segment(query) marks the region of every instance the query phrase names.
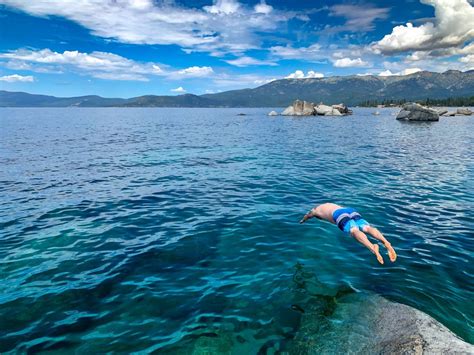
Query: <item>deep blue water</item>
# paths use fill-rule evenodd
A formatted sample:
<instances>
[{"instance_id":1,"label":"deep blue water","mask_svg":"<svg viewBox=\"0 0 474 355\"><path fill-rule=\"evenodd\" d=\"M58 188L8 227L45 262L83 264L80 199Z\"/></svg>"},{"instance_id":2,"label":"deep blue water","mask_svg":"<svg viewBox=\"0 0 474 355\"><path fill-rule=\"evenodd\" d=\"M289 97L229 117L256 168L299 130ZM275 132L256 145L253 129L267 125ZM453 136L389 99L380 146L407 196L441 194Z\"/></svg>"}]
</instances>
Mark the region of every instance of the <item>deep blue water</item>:
<instances>
[{"instance_id":1,"label":"deep blue water","mask_svg":"<svg viewBox=\"0 0 474 355\"><path fill-rule=\"evenodd\" d=\"M267 118L268 109L70 109L0 109L0 351L114 352L147 351L178 353L216 349L215 338L220 352L251 353L289 349L298 329L302 311L310 302L322 304L320 322L325 323L338 293L380 294L390 300L408 304L431 315L469 342L474 343L474 262L474 119L470 117L445 118L436 123L408 124L395 121L394 110L381 110L382 116L372 116L373 109L356 109L353 116L338 118ZM378 265L375 258L363 247L331 225L316 220L299 226L301 216L316 204L328 201L355 207L390 240L400 256L395 264Z\"/></svg>"}]
</instances>

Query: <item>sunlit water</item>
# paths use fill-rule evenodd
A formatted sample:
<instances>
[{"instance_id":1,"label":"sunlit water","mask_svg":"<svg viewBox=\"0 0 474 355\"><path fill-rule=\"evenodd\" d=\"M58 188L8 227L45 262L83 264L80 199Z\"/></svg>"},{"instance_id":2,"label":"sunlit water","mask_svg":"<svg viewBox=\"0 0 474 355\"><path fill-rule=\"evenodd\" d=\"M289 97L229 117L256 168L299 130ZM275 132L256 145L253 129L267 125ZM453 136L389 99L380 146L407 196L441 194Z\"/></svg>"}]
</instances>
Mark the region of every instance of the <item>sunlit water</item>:
<instances>
[{"instance_id":1,"label":"sunlit water","mask_svg":"<svg viewBox=\"0 0 474 355\"><path fill-rule=\"evenodd\" d=\"M316 340L340 293L378 294L427 312L466 340L473 343L474 161L474 117L443 118L437 123L405 124L395 120L396 110L381 110L381 116L372 116L373 109L356 109L353 116L336 118L290 118L265 116L271 109L70 109L0 109L0 351L120 352L149 351L186 353L204 351L251 353L292 349L304 307L319 305L320 317L315 317ZM299 226L299 218L315 204L330 201L357 208L369 222L382 229L400 255L395 264L378 265L375 258L364 248L330 224L316 221Z\"/></svg>"}]
</instances>

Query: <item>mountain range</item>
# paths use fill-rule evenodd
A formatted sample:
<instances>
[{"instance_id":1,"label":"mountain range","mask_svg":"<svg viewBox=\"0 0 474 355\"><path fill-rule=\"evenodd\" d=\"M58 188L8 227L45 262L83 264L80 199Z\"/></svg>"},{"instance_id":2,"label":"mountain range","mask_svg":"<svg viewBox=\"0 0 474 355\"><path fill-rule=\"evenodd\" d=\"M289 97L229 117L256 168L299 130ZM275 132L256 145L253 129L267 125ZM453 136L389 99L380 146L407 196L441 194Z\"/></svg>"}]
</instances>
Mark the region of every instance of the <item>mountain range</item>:
<instances>
[{"instance_id":1,"label":"mountain range","mask_svg":"<svg viewBox=\"0 0 474 355\"><path fill-rule=\"evenodd\" d=\"M403 76L377 76L371 75L335 76L322 78L288 79L276 80L256 88L250 89L233 90L212 94L199 95L187 94L175 96L164 96L148 95L126 99L120 98L105 98L94 95L64 98L51 96L30 94L21 92L0 91L0 107L285 107L292 103L296 98L316 103L322 102L329 104L344 103L351 106L360 104L368 100L410 100L441 99L455 97L474 96L474 70L464 72L450 70L442 73L423 71Z\"/></svg>"}]
</instances>

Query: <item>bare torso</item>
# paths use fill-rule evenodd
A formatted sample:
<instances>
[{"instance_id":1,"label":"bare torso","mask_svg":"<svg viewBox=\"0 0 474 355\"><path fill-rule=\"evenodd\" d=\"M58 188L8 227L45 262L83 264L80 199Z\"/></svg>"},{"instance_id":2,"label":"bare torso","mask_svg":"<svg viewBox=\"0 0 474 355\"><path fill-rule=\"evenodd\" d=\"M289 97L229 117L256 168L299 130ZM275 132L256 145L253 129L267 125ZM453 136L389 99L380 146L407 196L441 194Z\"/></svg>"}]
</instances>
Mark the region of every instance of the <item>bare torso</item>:
<instances>
[{"instance_id":1,"label":"bare torso","mask_svg":"<svg viewBox=\"0 0 474 355\"><path fill-rule=\"evenodd\" d=\"M314 208L312 211L315 217L328 221L332 223L336 223L335 222L332 216L335 210L342 208L342 207L336 204L332 203L324 203Z\"/></svg>"}]
</instances>

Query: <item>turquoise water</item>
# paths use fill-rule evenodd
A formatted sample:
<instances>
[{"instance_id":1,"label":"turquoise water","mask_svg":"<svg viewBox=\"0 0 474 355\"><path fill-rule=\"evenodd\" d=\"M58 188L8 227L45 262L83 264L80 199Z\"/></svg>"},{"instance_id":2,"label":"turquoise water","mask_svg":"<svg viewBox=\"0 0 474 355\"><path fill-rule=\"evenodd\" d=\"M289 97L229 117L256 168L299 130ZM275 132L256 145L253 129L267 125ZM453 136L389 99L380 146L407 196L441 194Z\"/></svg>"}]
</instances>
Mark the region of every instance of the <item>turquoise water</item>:
<instances>
[{"instance_id":1,"label":"turquoise water","mask_svg":"<svg viewBox=\"0 0 474 355\"><path fill-rule=\"evenodd\" d=\"M474 119L470 117L445 118L436 123L408 124L395 121L394 110L381 110L381 116L372 116L373 109L355 109L353 116L338 118L267 118L268 109L70 109L0 109L0 351L107 352L155 351L162 353L222 352L245 353L271 353L291 349L298 338L301 316L309 308L317 312L312 328L316 341L323 332L341 294L379 294L390 300L407 304L430 314L468 342L474 343L473 275L474 229ZM364 248L330 224L314 221L299 226L299 218L315 204L330 201L354 207L370 222L382 230L400 255L395 264L378 265L375 258Z\"/></svg>"}]
</instances>

